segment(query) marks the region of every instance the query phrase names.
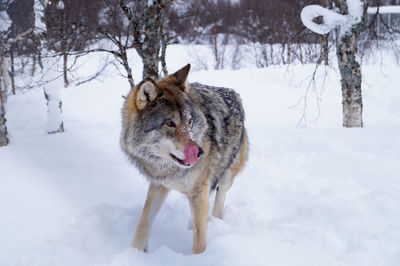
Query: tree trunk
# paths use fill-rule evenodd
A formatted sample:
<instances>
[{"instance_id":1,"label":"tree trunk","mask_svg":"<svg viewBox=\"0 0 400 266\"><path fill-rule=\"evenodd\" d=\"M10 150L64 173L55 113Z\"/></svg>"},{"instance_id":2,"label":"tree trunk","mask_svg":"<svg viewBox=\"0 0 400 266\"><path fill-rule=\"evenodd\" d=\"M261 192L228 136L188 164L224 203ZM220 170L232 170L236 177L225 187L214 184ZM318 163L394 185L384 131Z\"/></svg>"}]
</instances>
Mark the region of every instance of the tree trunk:
<instances>
[{"instance_id":1,"label":"tree trunk","mask_svg":"<svg viewBox=\"0 0 400 266\"><path fill-rule=\"evenodd\" d=\"M34 77L36 72L36 58L34 54L32 57L32 65L31 76Z\"/></svg>"},{"instance_id":2,"label":"tree trunk","mask_svg":"<svg viewBox=\"0 0 400 266\"><path fill-rule=\"evenodd\" d=\"M321 52L320 52L323 56L324 65L326 65L326 67L329 63L329 45L328 43L329 33L327 34L321 35Z\"/></svg>"},{"instance_id":3,"label":"tree trunk","mask_svg":"<svg viewBox=\"0 0 400 266\"><path fill-rule=\"evenodd\" d=\"M351 32L346 33L339 37L339 41L337 45L337 55L339 68L341 75L342 98L343 112L343 127L363 127L362 113L363 109L361 86L362 78L360 64L356 61L357 47L357 43L361 28L365 15L367 6L367 2L363 0L364 6L364 13L363 17L358 24L353 25ZM343 14L348 14L347 0L339 0L342 15Z\"/></svg>"},{"instance_id":4,"label":"tree trunk","mask_svg":"<svg viewBox=\"0 0 400 266\"><path fill-rule=\"evenodd\" d=\"M301 43L298 43L297 46L298 48L297 49L299 52L299 59L301 64L304 64L303 57L303 48Z\"/></svg>"},{"instance_id":5,"label":"tree trunk","mask_svg":"<svg viewBox=\"0 0 400 266\"><path fill-rule=\"evenodd\" d=\"M285 51L286 45L284 41L282 41L281 44L281 56L282 64L286 64L285 53Z\"/></svg>"},{"instance_id":6,"label":"tree trunk","mask_svg":"<svg viewBox=\"0 0 400 266\"><path fill-rule=\"evenodd\" d=\"M146 47L148 48L144 49L140 55L142 59L143 67L142 77L145 78L149 77L154 79L158 78L158 65L159 61L158 57L159 45L156 45L153 43L152 47Z\"/></svg>"},{"instance_id":7,"label":"tree trunk","mask_svg":"<svg viewBox=\"0 0 400 266\"><path fill-rule=\"evenodd\" d=\"M67 76L68 70L68 52L65 50L63 50L63 73L64 87L67 88L69 86L68 75Z\"/></svg>"},{"instance_id":8,"label":"tree trunk","mask_svg":"<svg viewBox=\"0 0 400 266\"><path fill-rule=\"evenodd\" d=\"M168 72L166 64L166 58L165 60L166 54L166 50L168 43L168 38L167 34L163 34L161 40L161 51L160 60L162 68L163 75L166 77L167 75L168 77Z\"/></svg>"},{"instance_id":9,"label":"tree trunk","mask_svg":"<svg viewBox=\"0 0 400 266\"><path fill-rule=\"evenodd\" d=\"M7 134L6 117L6 109L5 104L6 106L7 92L7 87L6 83L8 82L8 77L7 79L8 72L6 74L4 70L8 71L7 67L7 60L8 59L1 55L0 60L0 147L5 146L9 143L9 140Z\"/></svg>"},{"instance_id":10,"label":"tree trunk","mask_svg":"<svg viewBox=\"0 0 400 266\"><path fill-rule=\"evenodd\" d=\"M152 5L148 5L148 1L144 1L146 6L147 4L148 6L145 13L146 18L144 28L144 32L146 32L144 40L138 52L142 59L143 63L143 78L149 77L154 78L158 78L159 68L158 69L159 61L159 54L161 46L161 42L163 19L167 4L169 0L156 0L158 1L153 1Z\"/></svg>"},{"instance_id":11,"label":"tree trunk","mask_svg":"<svg viewBox=\"0 0 400 266\"><path fill-rule=\"evenodd\" d=\"M14 95L16 94L15 81L15 75L14 58L14 54L12 46L10 50L11 67L11 76L10 74L11 82L12 94Z\"/></svg>"},{"instance_id":12,"label":"tree trunk","mask_svg":"<svg viewBox=\"0 0 400 266\"><path fill-rule=\"evenodd\" d=\"M274 63L274 51L273 47L274 49L274 45L272 42L270 45L270 56L271 62L270 60L271 64L272 66Z\"/></svg>"},{"instance_id":13,"label":"tree trunk","mask_svg":"<svg viewBox=\"0 0 400 266\"><path fill-rule=\"evenodd\" d=\"M159 52L160 53L162 34L162 29L166 7L170 0L155 0L151 1L143 0L137 0L135 4L136 7L133 11L129 8L124 0L119 0L119 4L122 10L133 26L133 32L135 47L139 55L142 59L143 67L142 77L147 79L147 77L155 79L159 77L159 71L158 67L160 60ZM143 9L145 13L141 13Z\"/></svg>"},{"instance_id":14,"label":"tree trunk","mask_svg":"<svg viewBox=\"0 0 400 266\"><path fill-rule=\"evenodd\" d=\"M321 36L321 54L323 54L323 58L324 64L325 65L327 66L329 63L329 33L322 35ZM328 0L328 9L333 9L333 0ZM324 1L321 0L320 3L322 7L324 5Z\"/></svg>"},{"instance_id":15,"label":"tree trunk","mask_svg":"<svg viewBox=\"0 0 400 266\"><path fill-rule=\"evenodd\" d=\"M219 52L218 43L218 35L216 23L215 22L213 23L212 36L213 51L215 62L215 67L214 67L216 70L221 69L221 65Z\"/></svg>"},{"instance_id":16,"label":"tree trunk","mask_svg":"<svg viewBox=\"0 0 400 266\"><path fill-rule=\"evenodd\" d=\"M4 94L5 94L3 90L2 89L2 85L0 85L0 147L5 146L9 143L9 140L7 134L6 118L5 117L6 113L5 104L6 104Z\"/></svg>"},{"instance_id":17,"label":"tree trunk","mask_svg":"<svg viewBox=\"0 0 400 266\"><path fill-rule=\"evenodd\" d=\"M123 49L121 44L120 49L120 54L119 56L125 69L127 73L127 75L128 81L131 87L132 90L135 86L133 78L132 71L129 65L127 56L126 49Z\"/></svg>"}]
</instances>

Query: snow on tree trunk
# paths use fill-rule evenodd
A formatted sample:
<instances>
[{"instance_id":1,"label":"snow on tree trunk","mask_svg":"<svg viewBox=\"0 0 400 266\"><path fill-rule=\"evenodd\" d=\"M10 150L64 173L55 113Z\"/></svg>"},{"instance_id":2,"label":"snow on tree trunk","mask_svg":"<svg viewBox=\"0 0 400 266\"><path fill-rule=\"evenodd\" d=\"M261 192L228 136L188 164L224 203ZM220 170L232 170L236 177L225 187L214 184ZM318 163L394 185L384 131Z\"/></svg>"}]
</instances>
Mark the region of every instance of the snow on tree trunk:
<instances>
[{"instance_id":1,"label":"snow on tree trunk","mask_svg":"<svg viewBox=\"0 0 400 266\"><path fill-rule=\"evenodd\" d=\"M45 98L47 103L48 110L47 115L48 113L45 129L48 134L51 134L60 132L64 132L64 128L62 116L62 103L60 89L68 85L68 80L66 74L67 60L67 56L64 48L65 46L63 42L63 60L62 67L59 66L59 58L49 56L46 60L46 67L42 69L42 81L45 82L43 89ZM40 32L46 30L46 25L43 20L45 7L46 7L47 3L46 1L42 2L41 0L34 0L35 26L35 31ZM57 5L57 9L64 9L64 3L60 0Z\"/></svg>"},{"instance_id":2,"label":"snow on tree trunk","mask_svg":"<svg viewBox=\"0 0 400 266\"><path fill-rule=\"evenodd\" d=\"M45 128L48 134L51 134L60 132L64 132L64 127L62 117L62 103L60 95L58 88L44 88L44 94L47 101L48 111L48 115L46 124Z\"/></svg>"},{"instance_id":3,"label":"snow on tree trunk","mask_svg":"<svg viewBox=\"0 0 400 266\"><path fill-rule=\"evenodd\" d=\"M49 65L49 69L43 74L43 80L47 82L44 86L44 95L47 102L48 112L47 121L45 127L46 133L51 134L60 132L64 132L64 128L62 116L62 102L61 97L60 90L63 86L63 80L60 74L59 68L58 66L59 60L54 59L54 61ZM49 63L53 60L48 59Z\"/></svg>"},{"instance_id":4,"label":"snow on tree trunk","mask_svg":"<svg viewBox=\"0 0 400 266\"><path fill-rule=\"evenodd\" d=\"M363 109L361 87L362 78L360 65L357 61L357 43L368 5L366 0L338 0L341 14L335 12L317 5L313 5L307 6L302 10L301 17L303 23L306 27L315 32L321 34L325 34L338 27L339 29L339 36L337 46L337 55L339 68L341 75L342 98L343 110L343 127L363 127L362 113ZM323 18L321 23L316 23L316 18Z\"/></svg>"},{"instance_id":5,"label":"snow on tree trunk","mask_svg":"<svg viewBox=\"0 0 400 266\"><path fill-rule=\"evenodd\" d=\"M34 1L34 9L35 21L34 26L35 30L45 30L46 28L46 26L43 19L45 6L47 5L47 1L35 0Z\"/></svg>"}]
</instances>

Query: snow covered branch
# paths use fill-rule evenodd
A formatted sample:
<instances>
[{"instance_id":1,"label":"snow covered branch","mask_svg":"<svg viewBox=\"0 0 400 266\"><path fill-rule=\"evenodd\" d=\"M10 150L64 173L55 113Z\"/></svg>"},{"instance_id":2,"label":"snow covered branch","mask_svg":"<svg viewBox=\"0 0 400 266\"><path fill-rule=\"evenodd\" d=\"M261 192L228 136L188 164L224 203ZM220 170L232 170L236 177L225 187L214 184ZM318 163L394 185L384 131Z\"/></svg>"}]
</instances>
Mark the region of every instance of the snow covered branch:
<instances>
[{"instance_id":1,"label":"snow covered branch","mask_svg":"<svg viewBox=\"0 0 400 266\"><path fill-rule=\"evenodd\" d=\"M301 19L303 23L307 28L316 33L321 34L326 34L335 28L347 22L347 16L339 14L332 10L323 7L318 5L310 5L305 7L304 7L301 13ZM318 20L315 18L320 18Z\"/></svg>"},{"instance_id":2,"label":"snow covered branch","mask_svg":"<svg viewBox=\"0 0 400 266\"><path fill-rule=\"evenodd\" d=\"M8 44L10 47L10 45L15 43L18 42L18 41L23 39L26 35L30 34L33 30L33 28L31 28L29 29L24 32L19 34L14 38L12 38L8 40Z\"/></svg>"},{"instance_id":3,"label":"snow covered branch","mask_svg":"<svg viewBox=\"0 0 400 266\"><path fill-rule=\"evenodd\" d=\"M383 6L373 7L369 7L367 11L368 14L374 14L378 13L383 14L400 14L400 7L399 5L395 6L396 5L393 5L389 6Z\"/></svg>"},{"instance_id":4,"label":"snow covered branch","mask_svg":"<svg viewBox=\"0 0 400 266\"><path fill-rule=\"evenodd\" d=\"M347 14L341 14L318 5L311 5L304 7L301 13L301 19L303 23L307 28L316 33L321 34L326 34L336 28L339 28L339 35L344 35L349 34L353 26L361 22L364 13L363 6L363 1L359 0L347 0Z\"/></svg>"}]
</instances>

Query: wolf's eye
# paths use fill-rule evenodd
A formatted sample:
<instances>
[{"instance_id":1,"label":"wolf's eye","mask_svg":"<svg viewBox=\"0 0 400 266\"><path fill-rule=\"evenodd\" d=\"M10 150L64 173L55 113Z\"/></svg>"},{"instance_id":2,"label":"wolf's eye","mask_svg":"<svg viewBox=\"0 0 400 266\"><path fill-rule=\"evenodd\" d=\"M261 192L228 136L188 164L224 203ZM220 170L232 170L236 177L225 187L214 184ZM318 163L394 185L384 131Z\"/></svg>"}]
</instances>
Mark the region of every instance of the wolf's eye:
<instances>
[{"instance_id":1,"label":"wolf's eye","mask_svg":"<svg viewBox=\"0 0 400 266\"><path fill-rule=\"evenodd\" d=\"M176 125L172 120L168 120L168 122L167 120L165 124L169 127L176 127Z\"/></svg>"},{"instance_id":2,"label":"wolf's eye","mask_svg":"<svg viewBox=\"0 0 400 266\"><path fill-rule=\"evenodd\" d=\"M188 122L190 127L191 125L192 127L193 121L193 119L191 117Z\"/></svg>"}]
</instances>

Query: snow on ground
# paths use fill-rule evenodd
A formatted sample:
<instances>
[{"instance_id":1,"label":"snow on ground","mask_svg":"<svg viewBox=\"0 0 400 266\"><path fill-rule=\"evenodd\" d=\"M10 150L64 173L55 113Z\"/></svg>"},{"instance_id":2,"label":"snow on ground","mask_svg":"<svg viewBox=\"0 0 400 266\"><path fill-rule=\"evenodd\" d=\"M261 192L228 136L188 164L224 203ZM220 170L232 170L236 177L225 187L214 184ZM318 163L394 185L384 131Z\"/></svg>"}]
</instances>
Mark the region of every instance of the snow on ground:
<instances>
[{"instance_id":1,"label":"snow on ground","mask_svg":"<svg viewBox=\"0 0 400 266\"><path fill-rule=\"evenodd\" d=\"M245 107L250 143L250 157L246 168L238 177L228 196L223 220L210 218L207 237L207 250L201 255L191 255L192 233L189 229L189 206L184 196L177 192L172 192L155 220L149 242L150 254L144 254L132 249L130 245L146 194L147 182L126 159L119 148L120 112L124 96L128 91L127 81L115 74L110 74L98 81L62 90L65 132L61 134L47 135L44 130L47 109L42 90L36 89L9 98L7 118L11 141L10 145L0 149L0 266L14 266L163 265L382 265L392 266L400 265L400 116L399 67L389 60L363 65L364 85L364 113L365 129L345 129L341 127L341 96L337 71L329 69L325 89L310 90L307 105L308 128L296 126L303 111L302 102L295 106L303 94L314 65L276 66L263 69L251 69L191 72L189 79L213 85L232 87L240 92ZM189 61L184 55L185 48L173 45L169 51L170 71L174 71ZM140 67L135 67L136 78L142 73ZM316 97L320 98L319 112L315 101Z\"/></svg>"}]
</instances>

